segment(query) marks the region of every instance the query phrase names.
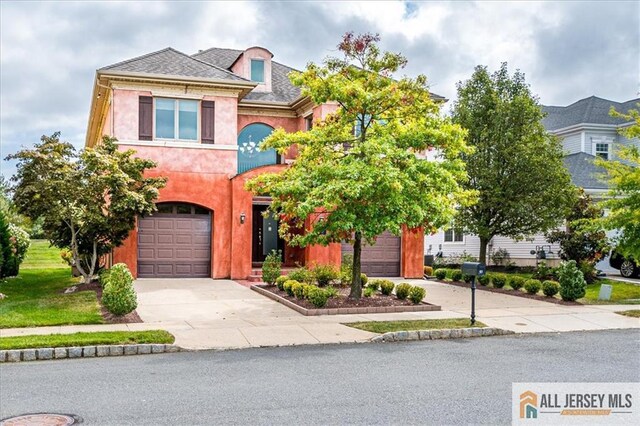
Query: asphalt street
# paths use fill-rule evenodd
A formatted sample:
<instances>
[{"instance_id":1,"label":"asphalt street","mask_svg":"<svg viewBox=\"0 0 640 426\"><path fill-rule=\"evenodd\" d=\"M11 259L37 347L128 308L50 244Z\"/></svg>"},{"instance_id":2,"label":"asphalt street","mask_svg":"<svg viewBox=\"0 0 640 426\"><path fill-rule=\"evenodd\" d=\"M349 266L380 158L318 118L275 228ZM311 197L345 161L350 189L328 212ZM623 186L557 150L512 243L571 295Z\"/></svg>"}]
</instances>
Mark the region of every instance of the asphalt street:
<instances>
[{"instance_id":1,"label":"asphalt street","mask_svg":"<svg viewBox=\"0 0 640 426\"><path fill-rule=\"evenodd\" d=\"M554 334L521 335L468 339L398 343L285 347L219 352L212 351L125 357L29 362L0 365L0 418L26 413L41 412L72 413L83 418L85 424L109 425L304 424L509 424L511 420L511 382L640 382L640 330L617 330Z\"/></svg>"}]
</instances>

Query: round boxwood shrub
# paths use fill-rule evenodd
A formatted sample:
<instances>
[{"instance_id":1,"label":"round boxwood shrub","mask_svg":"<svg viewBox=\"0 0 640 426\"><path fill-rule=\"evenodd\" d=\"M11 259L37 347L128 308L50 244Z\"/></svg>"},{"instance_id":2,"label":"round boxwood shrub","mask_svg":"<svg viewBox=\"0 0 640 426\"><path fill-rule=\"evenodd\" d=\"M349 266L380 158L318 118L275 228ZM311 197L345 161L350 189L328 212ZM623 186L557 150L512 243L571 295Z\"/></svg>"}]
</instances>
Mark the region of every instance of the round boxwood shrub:
<instances>
[{"instance_id":1,"label":"round boxwood shrub","mask_svg":"<svg viewBox=\"0 0 640 426\"><path fill-rule=\"evenodd\" d=\"M294 296L292 287L293 287L294 284L299 283L297 280L293 280L292 279L285 281L285 283L283 285L283 290L290 296Z\"/></svg>"},{"instance_id":2,"label":"round boxwood shrub","mask_svg":"<svg viewBox=\"0 0 640 426\"><path fill-rule=\"evenodd\" d=\"M436 278L440 280L444 280L446 278L447 274L447 270L443 268L442 268L435 270L434 274Z\"/></svg>"},{"instance_id":3,"label":"round boxwood shrub","mask_svg":"<svg viewBox=\"0 0 640 426\"><path fill-rule=\"evenodd\" d=\"M323 287L328 285L339 278L339 272L334 266L330 265L317 265L313 270L313 275L318 285Z\"/></svg>"},{"instance_id":4,"label":"round boxwood shrub","mask_svg":"<svg viewBox=\"0 0 640 426\"><path fill-rule=\"evenodd\" d=\"M568 301L574 301L585 296L586 290L586 282L582 273L574 260L570 260L570 261L562 263L559 268L560 295L563 300Z\"/></svg>"},{"instance_id":5,"label":"round boxwood shrub","mask_svg":"<svg viewBox=\"0 0 640 426\"><path fill-rule=\"evenodd\" d=\"M108 274L108 279L105 284L102 295L102 303L107 310L114 315L119 316L125 315L135 310L137 306L137 298L135 290L133 286L133 277L125 264L120 263L113 266Z\"/></svg>"},{"instance_id":6,"label":"round boxwood shrub","mask_svg":"<svg viewBox=\"0 0 640 426\"><path fill-rule=\"evenodd\" d=\"M490 282L490 277L487 275L480 275L482 276L478 276L477 279L478 284L482 285L483 286L487 286Z\"/></svg>"},{"instance_id":7,"label":"round boxwood shrub","mask_svg":"<svg viewBox=\"0 0 640 426\"><path fill-rule=\"evenodd\" d=\"M381 280L380 283L380 289L382 293L382 294L387 296L391 295L395 286L395 285L392 281L386 280Z\"/></svg>"},{"instance_id":8,"label":"round boxwood shrub","mask_svg":"<svg viewBox=\"0 0 640 426\"><path fill-rule=\"evenodd\" d=\"M423 288L418 286L414 286L410 289L408 297L415 304L419 304L423 300L426 295L426 290Z\"/></svg>"},{"instance_id":9,"label":"round boxwood shrub","mask_svg":"<svg viewBox=\"0 0 640 426\"><path fill-rule=\"evenodd\" d=\"M366 274L362 273L361 274L361 283L363 287L366 286L368 282L368 278Z\"/></svg>"},{"instance_id":10,"label":"round boxwood shrub","mask_svg":"<svg viewBox=\"0 0 640 426\"><path fill-rule=\"evenodd\" d=\"M284 275L279 277L278 277L275 282L276 285L279 290L284 290L284 283L290 279L288 276Z\"/></svg>"},{"instance_id":11,"label":"round boxwood shrub","mask_svg":"<svg viewBox=\"0 0 640 426\"><path fill-rule=\"evenodd\" d=\"M372 280L372 281L367 283L367 288L372 288L374 292L379 290L380 282L380 280Z\"/></svg>"},{"instance_id":12,"label":"round boxwood shrub","mask_svg":"<svg viewBox=\"0 0 640 426\"><path fill-rule=\"evenodd\" d=\"M424 274L428 276L433 276L433 267L429 266L424 266Z\"/></svg>"},{"instance_id":13,"label":"round boxwood shrub","mask_svg":"<svg viewBox=\"0 0 640 426\"><path fill-rule=\"evenodd\" d=\"M401 283L396 286L396 297L399 299L403 300L407 298L412 287L410 284L406 283Z\"/></svg>"},{"instance_id":14,"label":"round boxwood shrub","mask_svg":"<svg viewBox=\"0 0 640 426\"><path fill-rule=\"evenodd\" d=\"M534 279L530 279L525 282L524 287L528 294L537 294L540 290L543 284L539 281L541 280Z\"/></svg>"},{"instance_id":15,"label":"round boxwood shrub","mask_svg":"<svg viewBox=\"0 0 640 426\"><path fill-rule=\"evenodd\" d=\"M473 279L473 275L463 274L463 280L464 282L469 284L472 283Z\"/></svg>"},{"instance_id":16,"label":"round boxwood shrub","mask_svg":"<svg viewBox=\"0 0 640 426\"><path fill-rule=\"evenodd\" d=\"M507 279L506 275L502 274L494 274L492 275L491 276L491 280L493 287L498 288L502 288L506 285Z\"/></svg>"},{"instance_id":17,"label":"round boxwood shrub","mask_svg":"<svg viewBox=\"0 0 640 426\"><path fill-rule=\"evenodd\" d=\"M373 296L374 295L376 291L372 288L370 287L366 287L363 293L365 295L363 296L368 298Z\"/></svg>"},{"instance_id":18,"label":"round boxwood shrub","mask_svg":"<svg viewBox=\"0 0 640 426\"><path fill-rule=\"evenodd\" d=\"M526 279L522 277L513 275L509 277L508 282L509 286L513 289L516 290L520 290L524 285L526 281Z\"/></svg>"},{"instance_id":19,"label":"round boxwood shrub","mask_svg":"<svg viewBox=\"0 0 640 426\"><path fill-rule=\"evenodd\" d=\"M325 306L329 297L328 293L324 290L320 288L315 286L311 286L311 287L308 291L308 300L317 308L321 308Z\"/></svg>"},{"instance_id":20,"label":"round boxwood shrub","mask_svg":"<svg viewBox=\"0 0 640 426\"><path fill-rule=\"evenodd\" d=\"M294 280L302 283L313 284L314 278L313 272L304 267L302 267L289 272L288 275L291 280Z\"/></svg>"},{"instance_id":21,"label":"round boxwood shrub","mask_svg":"<svg viewBox=\"0 0 640 426\"><path fill-rule=\"evenodd\" d=\"M560 285L558 282L551 280L545 280L542 284L542 290L545 295L549 297L553 297L554 296L558 293L560 289Z\"/></svg>"},{"instance_id":22,"label":"round boxwood shrub","mask_svg":"<svg viewBox=\"0 0 640 426\"><path fill-rule=\"evenodd\" d=\"M111 269L106 268L102 268L98 273L98 281L100 285L103 289L108 281Z\"/></svg>"},{"instance_id":23,"label":"round boxwood shrub","mask_svg":"<svg viewBox=\"0 0 640 426\"><path fill-rule=\"evenodd\" d=\"M282 257L281 251L277 250L273 250L267 255L262 267L262 278L264 282L270 285L273 285L278 277L281 275Z\"/></svg>"},{"instance_id":24,"label":"round boxwood shrub","mask_svg":"<svg viewBox=\"0 0 640 426\"><path fill-rule=\"evenodd\" d=\"M452 270L451 273L450 277L452 281L457 282L462 281L463 277L463 273L459 270Z\"/></svg>"},{"instance_id":25,"label":"round boxwood shrub","mask_svg":"<svg viewBox=\"0 0 640 426\"><path fill-rule=\"evenodd\" d=\"M306 284L301 283L297 282L291 285L291 291L296 298L301 299L304 297L304 286L308 284Z\"/></svg>"},{"instance_id":26,"label":"round boxwood shrub","mask_svg":"<svg viewBox=\"0 0 640 426\"><path fill-rule=\"evenodd\" d=\"M328 296L328 298L332 298L337 296L339 295L339 291L336 287L332 286L329 286L324 289L325 292Z\"/></svg>"}]
</instances>

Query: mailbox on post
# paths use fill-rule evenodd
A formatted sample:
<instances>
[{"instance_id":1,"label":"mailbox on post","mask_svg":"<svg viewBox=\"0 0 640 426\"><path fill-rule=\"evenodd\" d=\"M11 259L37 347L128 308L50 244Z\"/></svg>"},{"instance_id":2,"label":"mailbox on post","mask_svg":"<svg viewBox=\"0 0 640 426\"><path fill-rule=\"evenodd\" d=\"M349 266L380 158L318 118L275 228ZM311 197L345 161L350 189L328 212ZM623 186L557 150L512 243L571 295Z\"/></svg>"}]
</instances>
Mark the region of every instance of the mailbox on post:
<instances>
[{"instance_id":1,"label":"mailbox on post","mask_svg":"<svg viewBox=\"0 0 640 426\"><path fill-rule=\"evenodd\" d=\"M482 276L486 274L486 267L483 263L475 262L463 262L461 269L462 273L466 275L472 276L471 290L472 294L471 313L471 325L475 325L475 301L476 279L477 276Z\"/></svg>"}]
</instances>

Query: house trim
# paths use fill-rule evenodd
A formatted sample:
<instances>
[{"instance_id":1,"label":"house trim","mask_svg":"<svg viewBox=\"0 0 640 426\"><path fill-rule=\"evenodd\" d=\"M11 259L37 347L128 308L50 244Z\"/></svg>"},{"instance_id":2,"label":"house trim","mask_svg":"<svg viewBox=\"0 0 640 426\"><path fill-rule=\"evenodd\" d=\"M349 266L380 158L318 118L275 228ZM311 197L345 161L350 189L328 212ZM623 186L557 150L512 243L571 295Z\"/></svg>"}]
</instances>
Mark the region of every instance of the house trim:
<instances>
[{"instance_id":1,"label":"house trim","mask_svg":"<svg viewBox=\"0 0 640 426\"><path fill-rule=\"evenodd\" d=\"M220 150L237 151L239 146L235 145L209 144L203 144L199 142L185 142L173 140L161 140L150 141L130 140L121 140L116 142L117 145L138 146L170 147L213 150Z\"/></svg>"}]
</instances>

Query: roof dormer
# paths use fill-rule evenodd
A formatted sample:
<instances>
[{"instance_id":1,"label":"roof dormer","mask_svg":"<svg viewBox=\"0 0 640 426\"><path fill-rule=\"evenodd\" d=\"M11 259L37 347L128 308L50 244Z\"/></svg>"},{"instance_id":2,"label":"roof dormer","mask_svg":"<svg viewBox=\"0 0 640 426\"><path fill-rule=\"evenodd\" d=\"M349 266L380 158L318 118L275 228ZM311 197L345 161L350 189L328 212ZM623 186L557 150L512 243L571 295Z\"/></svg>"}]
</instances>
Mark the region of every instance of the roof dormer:
<instances>
[{"instance_id":1,"label":"roof dormer","mask_svg":"<svg viewBox=\"0 0 640 426\"><path fill-rule=\"evenodd\" d=\"M261 47L255 46L247 49L240 55L231 66L231 71L237 75L258 83L253 92L272 92L272 60L273 54L268 50Z\"/></svg>"}]
</instances>

